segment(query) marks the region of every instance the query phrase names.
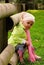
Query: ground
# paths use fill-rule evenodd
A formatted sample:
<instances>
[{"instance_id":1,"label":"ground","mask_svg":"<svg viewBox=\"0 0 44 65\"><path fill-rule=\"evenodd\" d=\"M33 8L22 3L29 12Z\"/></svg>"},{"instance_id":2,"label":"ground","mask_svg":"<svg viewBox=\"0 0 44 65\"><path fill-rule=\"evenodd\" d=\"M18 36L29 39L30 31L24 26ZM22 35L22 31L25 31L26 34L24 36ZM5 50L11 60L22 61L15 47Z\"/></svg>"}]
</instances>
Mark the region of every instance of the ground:
<instances>
[{"instance_id":1,"label":"ground","mask_svg":"<svg viewBox=\"0 0 44 65\"><path fill-rule=\"evenodd\" d=\"M28 10L27 12L31 13L35 16L35 20L36 20L34 24L30 30L31 34L32 42L34 46L36 49L35 50L36 54L42 57L43 58L39 61L37 61L34 63L28 62L27 59L28 55L26 51L25 53L25 57L24 55L25 61L25 65L44 65L44 10ZM11 33L10 35L10 31L8 34L8 37L10 37ZM16 65L21 65L19 63Z\"/></svg>"}]
</instances>

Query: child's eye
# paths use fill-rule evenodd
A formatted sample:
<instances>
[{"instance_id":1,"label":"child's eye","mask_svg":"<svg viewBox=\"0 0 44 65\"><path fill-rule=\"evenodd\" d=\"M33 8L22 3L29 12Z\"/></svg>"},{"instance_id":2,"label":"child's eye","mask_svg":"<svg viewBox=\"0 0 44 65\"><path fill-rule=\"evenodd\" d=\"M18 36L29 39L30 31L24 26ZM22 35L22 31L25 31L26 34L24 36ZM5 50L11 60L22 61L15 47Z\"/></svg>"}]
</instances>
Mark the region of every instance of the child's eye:
<instances>
[{"instance_id":1,"label":"child's eye","mask_svg":"<svg viewBox=\"0 0 44 65\"><path fill-rule=\"evenodd\" d=\"M31 26L33 25L31 24L30 24Z\"/></svg>"},{"instance_id":2,"label":"child's eye","mask_svg":"<svg viewBox=\"0 0 44 65\"><path fill-rule=\"evenodd\" d=\"M30 24L30 22L27 22L27 24Z\"/></svg>"}]
</instances>

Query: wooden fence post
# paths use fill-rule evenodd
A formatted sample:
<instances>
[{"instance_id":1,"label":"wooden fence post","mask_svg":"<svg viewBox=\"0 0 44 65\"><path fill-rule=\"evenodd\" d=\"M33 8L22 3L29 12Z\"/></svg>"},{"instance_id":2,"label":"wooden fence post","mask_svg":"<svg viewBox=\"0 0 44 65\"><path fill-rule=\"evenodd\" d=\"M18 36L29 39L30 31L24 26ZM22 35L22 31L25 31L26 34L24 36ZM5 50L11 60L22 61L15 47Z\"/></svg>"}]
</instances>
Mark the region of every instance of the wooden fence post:
<instances>
[{"instance_id":1,"label":"wooden fence post","mask_svg":"<svg viewBox=\"0 0 44 65\"><path fill-rule=\"evenodd\" d=\"M14 51L15 51L13 46L9 44L0 55L0 65L7 65L14 53Z\"/></svg>"},{"instance_id":2,"label":"wooden fence post","mask_svg":"<svg viewBox=\"0 0 44 65\"><path fill-rule=\"evenodd\" d=\"M15 13L16 13L17 10L15 5L8 3L3 3L5 4L0 4L0 54L2 52L7 45L8 35L8 31L5 29L7 28L6 23L7 19L6 21L6 17L10 16Z\"/></svg>"},{"instance_id":3,"label":"wooden fence post","mask_svg":"<svg viewBox=\"0 0 44 65\"><path fill-rule=\"evenodd\" d=\"M14 53L9 62L10 65L16 65L18 60L17 54L15 53Z\"/></svg>"},{"instance_id":4,"label":"wooden fence post","mask_svg":"<svg viewBox=\"0 0 44 65\"><path fill-rule=\"evenodd\" d=\"M8 38L7 34L8 36L6 29L6 23L5 19L1 19L0 22L0 54L7 45L7 36Z\"/></svg>"}]
</instances>

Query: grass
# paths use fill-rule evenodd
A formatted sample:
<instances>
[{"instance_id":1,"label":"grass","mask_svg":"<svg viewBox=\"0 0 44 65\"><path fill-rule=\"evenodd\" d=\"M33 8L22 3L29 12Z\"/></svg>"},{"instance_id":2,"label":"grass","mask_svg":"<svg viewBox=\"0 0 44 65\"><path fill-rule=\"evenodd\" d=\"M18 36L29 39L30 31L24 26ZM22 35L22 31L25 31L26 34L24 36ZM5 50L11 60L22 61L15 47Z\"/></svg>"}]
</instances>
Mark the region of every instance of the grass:
<instances>
[{"instance_id":1,"label":"grass","mask_svg":"<svg viewBox=\"0 0 44 65\"><path fill-rule=\"evenodd\" d=\"M34 46L35 48L36 46L36 51L35 49L36 54L42 57L42 60L38 61L37 61L34 63L28 62L27 59L28 55L26 51L25 53L25 57L24 55L25 59L25 65L44 65L44 10L29 10L26 12L32 13L35 17L36 20L34 24L30 30L31 34L32 42ZM16 65L21 65L19 63ZM9 35L10 37L10 34Z\"/></svg>"}]
</instances>

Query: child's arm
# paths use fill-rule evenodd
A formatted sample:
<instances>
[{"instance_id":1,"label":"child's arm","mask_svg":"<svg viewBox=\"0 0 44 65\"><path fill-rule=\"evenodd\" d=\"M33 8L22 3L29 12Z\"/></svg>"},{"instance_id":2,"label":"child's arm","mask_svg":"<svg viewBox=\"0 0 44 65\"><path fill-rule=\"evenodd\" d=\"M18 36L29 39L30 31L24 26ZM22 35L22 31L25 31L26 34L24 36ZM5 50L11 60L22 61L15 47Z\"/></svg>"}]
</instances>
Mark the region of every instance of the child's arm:
<instances>
[{"instance_id":1,"label":"child's arm","mask_svg":"<svg viewBox=\"0 0 44 65\"><path fill-rule=\"evenodd\" d=\"M27 39L27 45L31 45L32 47L32 43L30 35L30 31L29 30L25 30Z\"/></svg>"},{"instance_id":2,"label":"child's arm","mask_svg":"<svg viewBox=\"0 0 44 65\"><path fill-rule=\"evenodd\" d=\"M34 47L33 47L31 39L29 30L25 30L28 42L28 46L27 47L28 49L29 59L31 62L35 62L36 61L34 53Z\"/></svg>"}]
</instances>

